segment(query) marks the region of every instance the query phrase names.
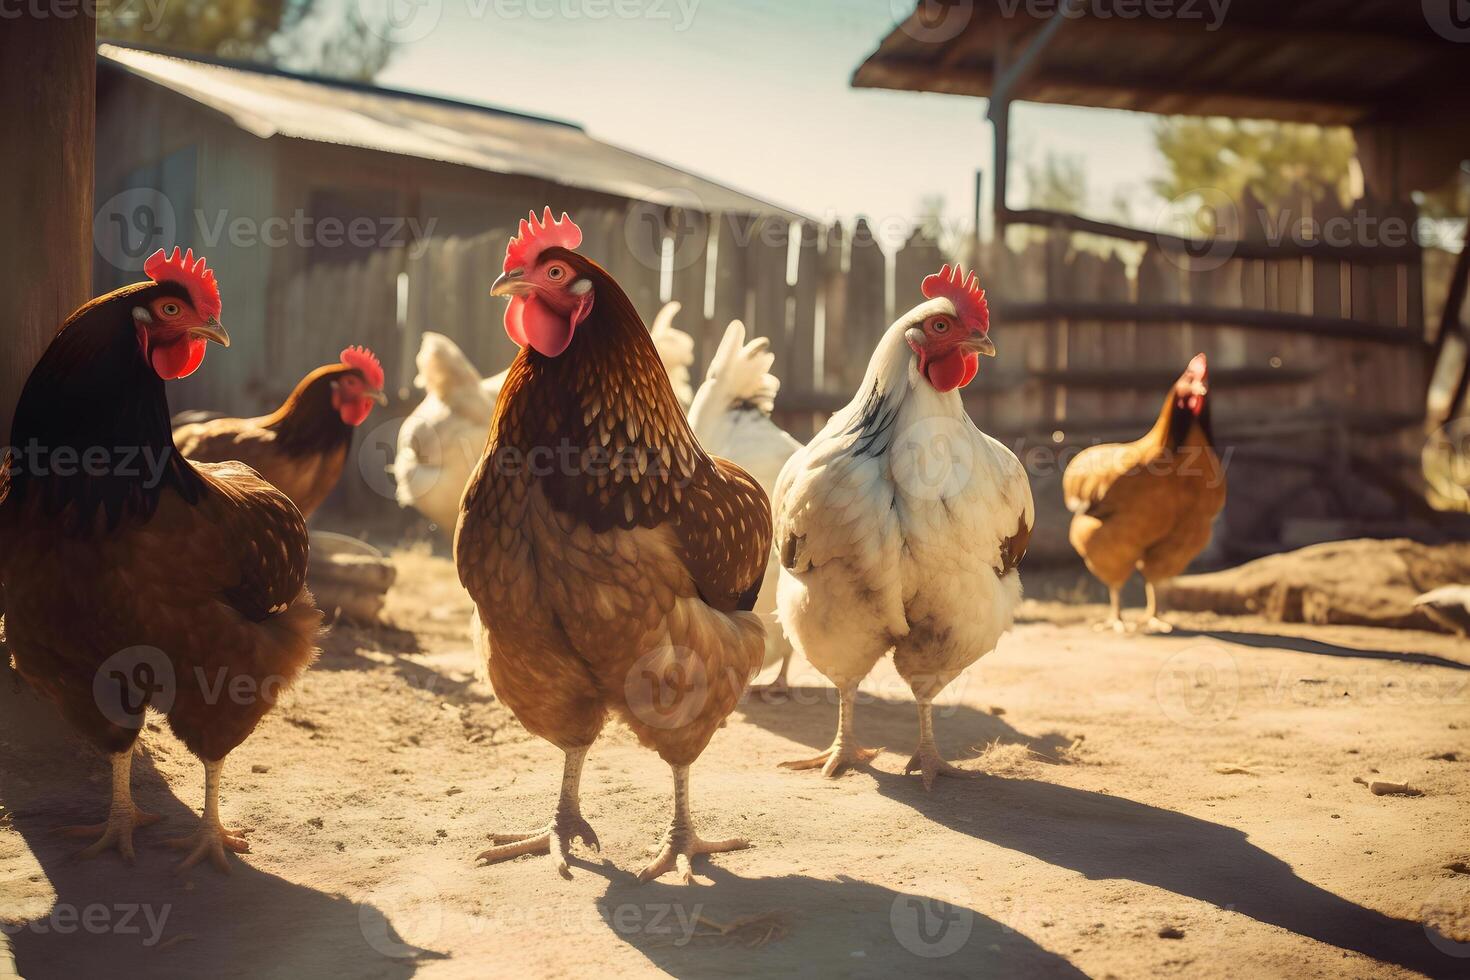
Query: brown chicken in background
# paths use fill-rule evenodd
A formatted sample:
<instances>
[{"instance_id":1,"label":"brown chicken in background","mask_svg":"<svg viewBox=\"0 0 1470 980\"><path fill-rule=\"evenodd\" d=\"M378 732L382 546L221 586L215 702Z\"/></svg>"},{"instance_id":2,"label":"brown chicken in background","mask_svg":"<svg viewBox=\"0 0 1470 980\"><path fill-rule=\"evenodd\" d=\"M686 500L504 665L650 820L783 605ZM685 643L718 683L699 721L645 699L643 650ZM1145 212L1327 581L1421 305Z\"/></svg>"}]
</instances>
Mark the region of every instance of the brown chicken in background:
<instances>
[{"instance_id":1,"label":"brown chicken in background","mask_svg":"<svg viewBox=\"0 0 1470 980\"><path fill-rule=\"evenodd\" d=\"M228 346L216 283L201 259L155 253L144 267L151 279L92 300L70 316L31 373L15 410L7 486L0 485L0 577L9 603L6 626L14 663L21 676L91 742L112 757L112 804L105 824L66 829L71 836L98 836L83 857L115 848L132 861L134 829L158 819L135 808L129 787L133 752L148 706L165 714L174 733L205 763L204 815L196 833L172 843L189 851L180 870L206 858L228 871L226 851L247 852L248 841L223 827L218 814L220 776L224 757L247 738L284 688L313 660L321 617L304 585L308 544L304 520L288 498L241 463L192 465L174 447L164 383L197 370L209 341Z\"/></svg>"},{"instance_id":2,"label":"brown chicken in background","mask_svg":"<svg viewBox=\"0 0 1470 980\"><path fill-rule=\"evenodd\" d=\"M1069 539L1094 575L1110 589L1111 617L1098 628L1128 629L1121 616L1121 589L1136 567L1144 577L1147 595L1144 630L1168 633L1172 628L1160 618L1155 584L1180 574L1209 543L1213 520L1226 503L1226 475L1213 446L1208 399L1208 366L1204 353L1194 357L1165 400L1156 423L1143 438L1128 444L1105 444L1087 448L1074 459L1064 472L1063 487L1068 508L1074 513Z\"/></svg>"},{"instance_id":3,"label":"brown chicken in background","mask_svg":"<svg viewBox=\"0 0 1470 980\"><path fill-rule=\"evenodd\" d=\"M772 537L770 506L757 481L734 464L706 455L690 429L648 332L624 291L603 268L575 251L582 234L566 215L554 222L548 208L543 218L521 223L492 292L510 298L505 329L522 348L509 369L485 452L464 496L455 547L459 576L477 605L491 685L527 729L566 753L560 801L548 827L501 836L479 857L491 862L531 853L550 853L563 877L573 837L597 848L597 838L580 813L579 786L583 760L610 713L630 725L641 744L658 752L674 774L674 815L657 857L639 876L646 881L672 869L691 882L693 856L748 847L745 840L704 841L693 830L688 772L762 663L765 631L752 609L762 581Z\"/></svg>"},{"instance_id":4,"label":"brown chicken in background","mask_svg":"<svg viewBox=\"0 0 1470 980\"><path fill-rule=\"evenodd\" d=\"M374 404L386 405L383 370L374 353L360 346L343 350L340 362L316 368L300 381L282 406L270 415L251 419L225 418L179 425L174 430L174 441L185 457L198 462L243 461L288 496L305 517L310 517L337 485L346 463L355 428L367 419Z\"/></svg>"}]
</instances>

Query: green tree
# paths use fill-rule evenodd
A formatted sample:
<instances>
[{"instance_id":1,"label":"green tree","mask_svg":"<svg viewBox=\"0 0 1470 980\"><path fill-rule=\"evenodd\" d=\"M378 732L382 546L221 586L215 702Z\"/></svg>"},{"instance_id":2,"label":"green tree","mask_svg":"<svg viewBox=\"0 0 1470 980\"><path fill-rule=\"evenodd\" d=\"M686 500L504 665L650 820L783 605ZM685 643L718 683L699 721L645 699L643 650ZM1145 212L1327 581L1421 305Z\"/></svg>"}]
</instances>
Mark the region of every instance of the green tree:
<instances>
[{"instance_id":1,"label":"green tree","mask_svg":"<svg viewBox=\"0 0 1470 980\"><path fill-rule=\"evenodd\" d=\"M1350 174L1357 147L1350 128L1216 118L1168 117L1155 125L1155 141L1168 169L1168 175L1153 182L1153 189L1168 201L1206 189L1224 194L1232 201L1241 201L1247 188L1269 208L1287 199L1295 185L1306 187L1317 199L1333 193L1344 206L1351 201Z\"/></svg>"},{"instance_id":2,"label":"green tree","mask_svg":"<svg viewBox=\"0 0 1470 980\"><path fill-rule=\"evenodd\" d=\"M103 0L98 9L98 38L228 59L272 64L297 70L360 80L371 80L391 56L391 44L363 20L357 3L334 0L168 0L164 4L142 0Z\"/></svg>"}]
</instances>

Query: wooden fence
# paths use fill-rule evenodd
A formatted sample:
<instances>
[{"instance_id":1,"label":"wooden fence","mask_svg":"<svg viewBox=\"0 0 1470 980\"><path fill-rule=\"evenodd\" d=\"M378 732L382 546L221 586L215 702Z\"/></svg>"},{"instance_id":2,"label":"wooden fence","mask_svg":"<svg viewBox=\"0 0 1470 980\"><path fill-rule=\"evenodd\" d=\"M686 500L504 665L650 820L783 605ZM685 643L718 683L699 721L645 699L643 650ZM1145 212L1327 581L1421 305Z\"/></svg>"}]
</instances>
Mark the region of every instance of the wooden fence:
<instances>
[{"instance_id":1,"label":"wooden fence","mask_svg":"<svg viewBox=\"0 0 1470 980\"><path fill-rule=\"evenodd\" d=\"M1350 469L1354 452L1407 457L1418 443L1428 369L1418 248L1336 243L1296 236L1273 242L1269 223L1253 220L1222 226L1214 247L1045 212L1012 212L1009 240L983 246L977 263L992 306L992 336L1000 352L964 394L979 425L1005 441L1064 449L1103 439L1134 438L1151 423L1168 387L1196 351L1210 354L1216 428L1222 440L1286 454L1293 465ZM676 325L694 337L696 384L730 318L742 318L753 333L770 337L780 378L779 421L802 439L852 396L880 336L897 314L921 301L920 281L946 259L936 243L918 234L889 256L864 220L848 228L632 205L577 213L586 253L609 267L647 321L670 298L684 305ZM374 253L360 263L308 266L277 290L270 358L284 380L300 374L281 361L306 355L330 358L345 342L368 343L382 355L389 380L412 403L413 354L425 329L455 338L485 375L503 369L515 353L501 326L503 303L488 295L512 230L504 227L470 238L433 239L402 249ZM1331 222L1395 216L1364 201L1344 211L1305 196L1287 219L1329 228Z\"/></svg>"}]
</instances>

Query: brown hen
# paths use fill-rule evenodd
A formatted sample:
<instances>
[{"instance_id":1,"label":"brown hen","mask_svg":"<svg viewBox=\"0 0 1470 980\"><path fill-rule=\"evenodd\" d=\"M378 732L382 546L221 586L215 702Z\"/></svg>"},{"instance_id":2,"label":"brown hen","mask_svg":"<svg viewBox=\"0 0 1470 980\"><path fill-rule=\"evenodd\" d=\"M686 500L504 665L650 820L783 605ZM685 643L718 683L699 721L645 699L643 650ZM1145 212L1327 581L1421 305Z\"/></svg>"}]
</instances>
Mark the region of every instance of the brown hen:
<instances>
[{"instance_id":1,"label":"brown hen","mask_svg":"<svg viewBox=\"0 0 1470 980\"><path fill-rule=\"evenodd\" d=\"M127 286L89 302L70 317L33 370L16 407L7 488L0 486L0 577L6 597L8 638L17 671L97 747L112 756L113 796L105 824L67 829L71 835L100 835L85 857L114 847L131 861L134 828L156 819L133 806L129 782L133 749L149 706L165 714L174 733L205 763L206 785L204 815L197 833L172 843L189 850L181 869L207 858L227 871L226 851L247 852L248 842L221 826L218 811L220 774L224 757L247 738L281 692L314 658L320 615L306 589L307 536L303 518L289 500L243 464L192 465L177 452L171 435L164 380L190 374L202 361L206 339L228 345L211 274L177 255L171 260L150 259L145 271L156 280Z\"/></svg>"},{"instance_id":2,"label":"brown hen","mask_svg":"<svg viewBox=\"0 0 1470 980\"><path fill-rule=\"evenodd\" d=\"M375 355L363 348L349 348L342 353L340 362L319 367L303 378L280 408L270 415L257 418L221 418L176 426L173 439L184 456L197 462L243 461L288 496L306 518L313 514L339 482L352 442L355 428L366 420L374 404L386 404L383 371Z\"/></svg>"},{"instance_id":3,"label":"brown hen","mask_svg":"<svg viewBox=\"0 0 1470 980\"><path fill-rule=\"evenodd\" d=\"M524 221L493 292L512 297L505 326L521 345L500 395L486 451L465 493L455 547L459 575L477 605L493 689L528 729L566 753L561 799L549 826L521 834L500 835L481 859L496 861L528 853L551 853L564 877L572 838L597 846L597 838L581 815L578 790L584 757L610 714L629 725L642 745L655 750L674 770L674 815L658 856L639 876L645 880L675 869L689 882L692 856L747 847L745 840L704 841L695 834L689 803L688 772L762 663L765 630L751 610L763 577L772 534L769 503L757 482L733 463L706 456L689 428L647 330L623 290L603 268L575 251L581 234L566 216L557 221Z\"/></svg>"},{"instance_id":4,"label":"brown hen","mask_svg":"<svg viewBox=\"0 0 1470 980\"><path fill-rule=\"evenodd\" d=\"M1068 537L1092 573L1110 589L1111 615L1099 628L1128 629L1121 616L1121 589L1136 568L1145 579L1147 603L1143 628L1153 632L1168 632L1172 628L1160 618L1155 584L1180 574L1209 543L1213 521L1226 499L1226 475L1213 446L1208 397L1208 366L1204 353L1196 356L1166 397L1155 425L1144 437L1132 443L1094 445L1078 455L1064 472L1063 487L1068 507L1074 514Z\"/></svg>"}]
</instances>

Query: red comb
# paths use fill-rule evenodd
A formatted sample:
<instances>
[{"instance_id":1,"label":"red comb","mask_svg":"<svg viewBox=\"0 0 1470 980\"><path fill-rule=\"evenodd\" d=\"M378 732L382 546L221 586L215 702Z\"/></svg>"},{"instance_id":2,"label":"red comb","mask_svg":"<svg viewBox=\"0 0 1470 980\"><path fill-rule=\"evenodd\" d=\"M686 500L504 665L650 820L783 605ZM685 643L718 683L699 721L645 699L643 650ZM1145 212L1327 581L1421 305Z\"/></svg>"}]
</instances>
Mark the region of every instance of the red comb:
<instances>
[{"instance_id":1,"label":"red comb","mask_svg":"<svg viewBox=\"0 0 1470 980\"><path fill-rule=\"evenodd\" d=\"M170 256L161 247L144 261L144 272L155 282L173 282L181 284L187 289L191 303L201 316L218 318L222 308L218 287L213 271L206 268L206 263L203 255L195 259L192 249L180 256L180 250L177 245Z\"/></svg>"},{"instance_id":2,"label":"red comb","mask_svg":"<svg viewBox=\"0 0 1470 980\"><path fill-rule=\"evenodd\" d=\"M988 308L984 290L980 288L977 275L972 272L966 275L957 264L952 267L945 263L939 273L927 276L922 282L922 293L927 299L946 298L952 302L959 317L973 328L988 334L989 321Z\"/></svg>"},{"instance_id":3,"label":"red comb","mask_svg":"<svg viewBox=\"0 0 1470 980\"><path fill-rule=\"evenodd\" d=\"M540 252L549 247L558 246L573 250L581 244L583 233L564 211L558 220L553 220L551 211L548 205L539 219L532 210L528 220L522 219L519 226L519 233L509 243L503 268L506 272L516 268L524 268L534 263Z\"/></svg>"},{"instance_id":4,"label":"red comb","mask_svg":"<svg viewBox=\"0 0 1470 980\"><path fill-rule=\"evenodd\" d=\"M342 363L361 372L370 388L377 390L382 390L385 379L384 374L380 361L371 351L364 347L354 346L343 350L340 357Z\"/></svg>"}]
</instances>

